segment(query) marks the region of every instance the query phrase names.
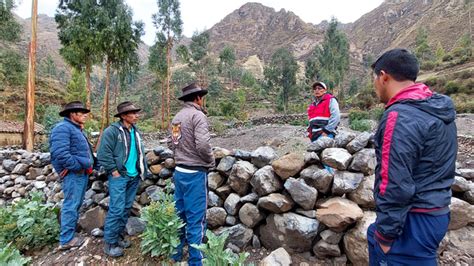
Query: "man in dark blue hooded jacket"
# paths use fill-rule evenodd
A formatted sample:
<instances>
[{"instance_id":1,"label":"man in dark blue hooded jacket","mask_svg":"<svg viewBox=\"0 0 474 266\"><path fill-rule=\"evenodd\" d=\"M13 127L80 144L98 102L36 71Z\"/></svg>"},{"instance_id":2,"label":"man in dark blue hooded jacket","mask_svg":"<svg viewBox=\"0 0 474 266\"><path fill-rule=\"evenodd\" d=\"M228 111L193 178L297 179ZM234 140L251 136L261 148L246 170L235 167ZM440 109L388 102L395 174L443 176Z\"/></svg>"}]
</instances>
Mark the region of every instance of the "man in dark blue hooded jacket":
<instances>
[{"instance_id":1,"label":"man in dark blue hooded jacket","mask_svg":"<svg viewBox=\"0 0 474 266\"><path fill-rule=\"evenodd\" d=\"M449 206L451 199L451 186L454 180L455 164L457 149L457 132L455 122L456 113L450 97L432 92L425 84L415 83L419 69L416 57L405 49L394 49L383 54L372 66L374 73L374 86L377 95L386 106L375 137L377 164L374 191L377 217L375 223L369 226L367 233L370 265L436 265L437 249L447 230L450 219Z\"/></svg>"}]
</instances>

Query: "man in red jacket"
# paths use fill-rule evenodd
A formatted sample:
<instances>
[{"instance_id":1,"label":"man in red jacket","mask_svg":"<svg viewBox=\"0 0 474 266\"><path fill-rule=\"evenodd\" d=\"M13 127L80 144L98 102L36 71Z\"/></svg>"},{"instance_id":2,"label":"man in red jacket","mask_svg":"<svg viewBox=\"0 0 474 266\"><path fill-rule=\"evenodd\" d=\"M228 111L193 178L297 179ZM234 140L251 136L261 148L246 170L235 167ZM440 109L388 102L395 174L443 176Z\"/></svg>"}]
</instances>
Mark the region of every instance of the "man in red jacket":
<instances>
[{"instance_id":1,"label":"man in red jacket","mask_svg":"<svg viewBox=\"0 0 474 266\"><path fill-rule=\"evenodd\" d=\"M325 83L319 81L312 84L313 94L313 101L309 106L307 111L309 120L308 135L312 142L316 141L319 137L324 136L334 137L336 133L336 129L340 121L340 114L338 102L334 96L327 92L328 89Z\"/></svg>"}]
</instances>

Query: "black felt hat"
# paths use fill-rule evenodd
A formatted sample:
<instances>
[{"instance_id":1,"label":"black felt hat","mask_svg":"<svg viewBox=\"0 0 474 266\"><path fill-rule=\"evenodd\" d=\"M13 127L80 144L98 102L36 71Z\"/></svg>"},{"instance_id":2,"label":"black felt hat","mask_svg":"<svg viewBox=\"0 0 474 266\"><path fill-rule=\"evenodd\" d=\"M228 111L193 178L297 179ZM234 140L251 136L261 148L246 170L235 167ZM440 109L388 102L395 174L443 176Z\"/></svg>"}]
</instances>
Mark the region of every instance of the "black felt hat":
<instances>
[{"instance_id":1,"label":"black felt hat","mask_svg":"<svg viewBox=\"0 0 474 266\"><path fill-rule=\"evenodd\" d=\"M82 102L78 101L74 101L69 103L68 103L64 106L63 110L59 112L59 115L63 117L68 116L69 113L72 112L76 112L89 113L90 111L90 110L86 108Z\"/></svg>"}]
</instances>

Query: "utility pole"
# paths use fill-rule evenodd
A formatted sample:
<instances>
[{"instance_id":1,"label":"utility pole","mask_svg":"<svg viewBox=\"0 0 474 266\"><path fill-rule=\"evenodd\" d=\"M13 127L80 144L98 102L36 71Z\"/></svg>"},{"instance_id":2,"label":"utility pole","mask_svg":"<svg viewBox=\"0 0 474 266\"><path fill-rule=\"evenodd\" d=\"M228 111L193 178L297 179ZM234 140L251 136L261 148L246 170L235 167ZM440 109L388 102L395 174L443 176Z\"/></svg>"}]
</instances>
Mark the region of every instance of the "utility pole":
<instances>
[{"instance_id":1,"label":"utility pole","mask_svg":"<svg viewBox=\"0 0 474 266\"><path fill-rule=\"evenodd\" d=\"M29 54L28 77L28 81L26 91L25 114L25 120L23 134L23 148L29 151L33 151L34 141L34 118L35 96L35 86L36 52L37 23L37 0L32 0L31 30L31 39L29 47Z\"/></svg>"}]
</instances>

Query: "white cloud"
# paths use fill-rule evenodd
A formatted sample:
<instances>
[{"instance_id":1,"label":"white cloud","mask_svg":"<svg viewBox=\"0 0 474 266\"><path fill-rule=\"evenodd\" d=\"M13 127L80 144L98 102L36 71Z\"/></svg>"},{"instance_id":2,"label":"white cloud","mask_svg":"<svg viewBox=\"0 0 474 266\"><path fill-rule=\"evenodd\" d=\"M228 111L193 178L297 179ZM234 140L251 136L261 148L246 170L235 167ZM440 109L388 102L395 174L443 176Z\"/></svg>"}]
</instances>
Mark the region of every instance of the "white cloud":
<instances>
[{"instance_id":1,"label":"white cloud","mask_svg":"<svg viewBox=\"0 0 474 266\"><path fill-rule=\"evenodd\" d=\"M372 10L381 4L383 0L304 0L255 0L251 2L258 2L273 8L277 11L283 8L287 11L291 11L307 22L317 24L324 20L329 20L333 16L343 23L348 23L356 20L366 13ZM189 37L196 31L202 31L211 27L223 19L223 18L249 1L243 0L181 0L181 12L183 23L183 34ZM145 34L141 39L146 43L150 45L154 42L155 32L151 17L158 9L156 0L125 0L128 5L131 6L134 12L134 19L143 21L145 24ZM38 12L53 17L59 0L38 0ZM26 18L31 16L31 0L20 0L15 11L21 18Z\"/></svg>"}]
</instances>

